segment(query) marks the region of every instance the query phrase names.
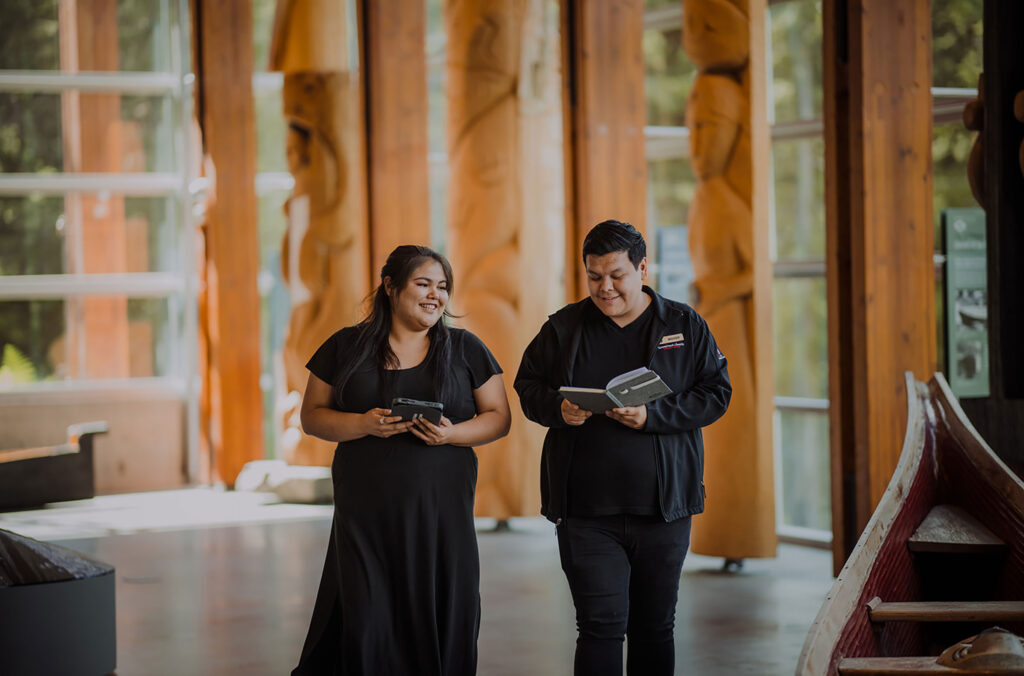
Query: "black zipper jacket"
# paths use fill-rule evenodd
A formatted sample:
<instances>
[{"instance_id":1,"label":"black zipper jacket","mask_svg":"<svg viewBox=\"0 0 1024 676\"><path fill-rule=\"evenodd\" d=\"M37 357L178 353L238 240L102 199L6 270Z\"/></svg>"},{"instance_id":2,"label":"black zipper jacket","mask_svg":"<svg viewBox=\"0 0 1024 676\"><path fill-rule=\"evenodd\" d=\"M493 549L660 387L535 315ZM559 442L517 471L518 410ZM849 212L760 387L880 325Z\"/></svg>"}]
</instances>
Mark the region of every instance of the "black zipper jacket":
<instances>
[{"instance_id":1,"label":"black zipper jacket","mask_svg":"<svg viewBox=\"0 0 1024 676\"><path fill-rule=\"evenodd\" d=\"M726 359L720 352L704 320L688 305L663 298L645 285L644 291L651 297L655 312L653 338L648 353L647 365L661 376L673 393L648 404L645 429L636 433L654 435L661 514L668 521L703 512L704 506L702 429L726 413L732 390L728 376ZM543 447L541 474L542 514L557 525L566 514L569 472L579 428L568 425L561 416L559 386L571 384L585 310L593 303L589 297L553 313L525 351L514 385L526 417L548 428Z\"/></svg>"}]
</instances>

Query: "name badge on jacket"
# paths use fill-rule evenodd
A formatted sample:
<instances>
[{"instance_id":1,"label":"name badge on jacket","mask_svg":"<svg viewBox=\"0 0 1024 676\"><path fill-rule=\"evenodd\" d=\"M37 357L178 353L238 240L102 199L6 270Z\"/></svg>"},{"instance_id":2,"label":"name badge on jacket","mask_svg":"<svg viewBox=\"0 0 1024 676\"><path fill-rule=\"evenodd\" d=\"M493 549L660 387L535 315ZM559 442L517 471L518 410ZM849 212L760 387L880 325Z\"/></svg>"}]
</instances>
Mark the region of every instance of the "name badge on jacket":
<instances>
[{"instance_id":1,"label":"name badge on jacket","mask_svg":"<svg viewBox=\"0 0 1024 676\"><path fill-rule=\"evenodd\" d=\"M677 333L663 336L658 346L658 350L683 347L685 343L684 335L681 333Z\"/></svg>"}]
</instances>

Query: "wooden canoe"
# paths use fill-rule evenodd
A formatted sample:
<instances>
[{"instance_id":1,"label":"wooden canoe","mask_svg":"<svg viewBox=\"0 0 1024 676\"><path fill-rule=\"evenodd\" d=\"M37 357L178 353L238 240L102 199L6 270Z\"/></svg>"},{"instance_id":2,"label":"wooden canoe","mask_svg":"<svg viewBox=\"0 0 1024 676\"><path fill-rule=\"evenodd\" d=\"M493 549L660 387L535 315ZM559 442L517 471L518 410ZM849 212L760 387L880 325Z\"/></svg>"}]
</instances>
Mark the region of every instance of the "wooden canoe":
<instances>
[{"instance_id":1,"label":"wooden canoe","mask_svg":"<svg viewBox=\"0 0 1024 676\"><path fill-rule=\"evenodd\" d=\"M797 676L845 674L920 674L945 673L1024 674L1024 656L1003 655L971 670L944 666L938 659L943 650L996 624L1017 635L1002 644L1016 646L1024 628L1024 484L976 433L940 373L925 385L907 374L908 422L901 458L885 493L811 627L797 666ZM970 650L951 651L967 656Z\"/></svg>"}]
</instances>

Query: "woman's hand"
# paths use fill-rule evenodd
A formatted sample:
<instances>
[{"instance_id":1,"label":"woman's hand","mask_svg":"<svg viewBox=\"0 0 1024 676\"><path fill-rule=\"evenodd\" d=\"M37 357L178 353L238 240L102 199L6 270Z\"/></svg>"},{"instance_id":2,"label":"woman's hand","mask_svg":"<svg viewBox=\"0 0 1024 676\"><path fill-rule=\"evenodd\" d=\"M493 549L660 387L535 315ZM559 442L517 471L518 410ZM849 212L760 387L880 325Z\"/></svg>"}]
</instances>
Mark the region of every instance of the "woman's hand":
<instances>
[{"instance_id":1,"label":"woman's hand","mask_svg":"<svg viewBox=\"0 0 1024 676\"><path fill-rule=\"evenodd\" d=\"M640 406L613 408L605 412L606 416L632 429L638 430L642 430L646 424L647 416L647 408L645 404Z\"/></svg>"},{"instance_id":2,"label":"woman's hand","mask_svg":"<svg viewBox=\"0 0 1024 676\"><path fill-rule=\"evenodd\" d=\"M379 408L372 408L362 415L362 427L368 435L384 438L409 431L412 426L412 421L401 422L401 416L391 416L391 409Z\"/></svg>"},{"instance_id":3,"label":"woman's hand","mask_svg":"<svg viewBox=\"0 0 1024 676\"><path fill-rule=\"evenodd\" d=\"M564 421L568 424L574 426L582 425L592 414L592 412L585 410L574 404L567 399L562 399L561 404L561 414Z\"/></svg>"},{"instance_id":4,"label":"woman's hand","mask_svg":"<svg viewBox=\"0 0 1024 676\"><path fill-rule=\"evenodd\" d=\"M433 446L447 444L451 439L454 426L447 417L442 416L440 425L435 425L423 417L417 418L410 422L410 431L428 445Z\"/></svg>"}]
</instances>

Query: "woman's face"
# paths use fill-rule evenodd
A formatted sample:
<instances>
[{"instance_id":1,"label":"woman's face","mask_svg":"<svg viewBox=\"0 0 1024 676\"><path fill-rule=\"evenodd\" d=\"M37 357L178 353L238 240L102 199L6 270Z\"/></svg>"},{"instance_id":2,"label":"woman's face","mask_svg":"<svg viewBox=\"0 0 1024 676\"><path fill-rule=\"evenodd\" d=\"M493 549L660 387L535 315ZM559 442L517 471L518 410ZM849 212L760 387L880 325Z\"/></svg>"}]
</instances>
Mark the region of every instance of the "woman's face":
<instances>
[{"instance_id":1,"label":"woman's face","mask_svg":"<svg viewBox=\"0 0 1024 676\"><path fill-rule=\"evenodd\" d=\"M403 287L399 289L391 289L392 313L394 319L413 329L425 330L431 328L440 319L449 299L448 292L448 282L440 263L431 258L416 267Z\"/></svg>"}]
</instances>

